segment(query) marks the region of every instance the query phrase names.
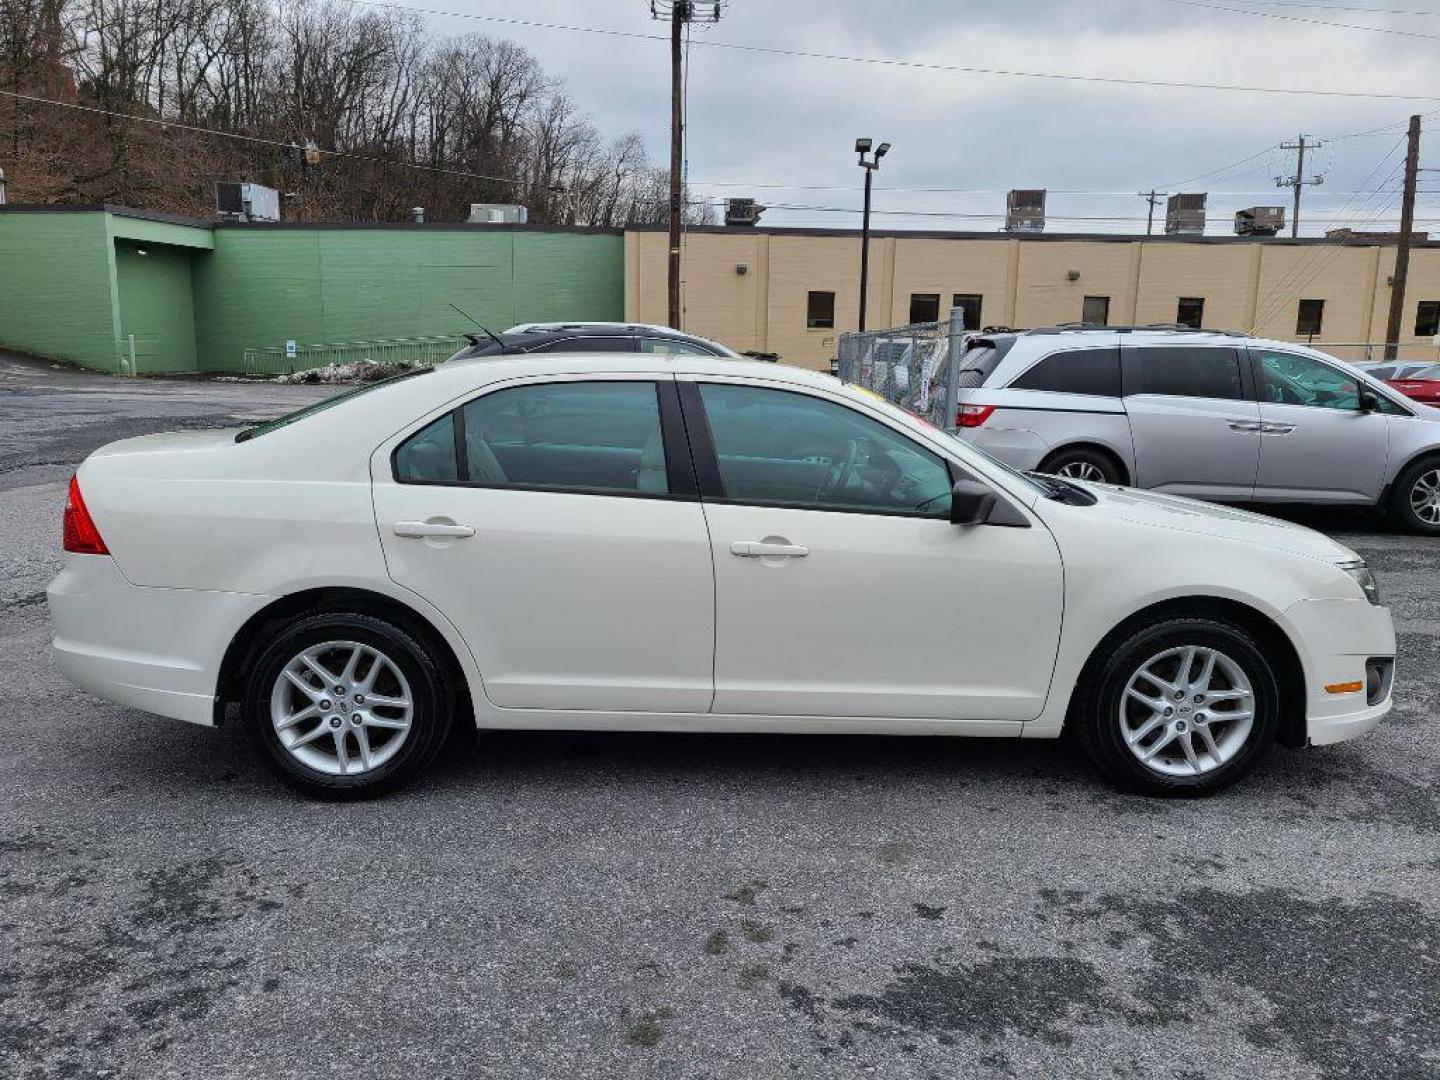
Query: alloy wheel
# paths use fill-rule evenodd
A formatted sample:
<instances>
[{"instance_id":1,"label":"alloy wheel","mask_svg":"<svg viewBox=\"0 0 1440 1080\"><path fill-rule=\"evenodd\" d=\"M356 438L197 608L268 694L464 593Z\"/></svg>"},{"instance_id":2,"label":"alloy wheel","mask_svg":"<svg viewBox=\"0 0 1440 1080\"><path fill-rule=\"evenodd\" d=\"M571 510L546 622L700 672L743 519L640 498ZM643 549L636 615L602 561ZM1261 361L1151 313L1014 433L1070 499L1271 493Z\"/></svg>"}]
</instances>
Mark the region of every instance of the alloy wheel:
<instances>
[{"instance_id":1,"label":"alloy wheel","mask_svg":"<svg viewBox=\"0 0 1440 1080\"><path fill-rule=\"evenodd\" d=\"M1440 526L1440 468L1428 470L1420 474L1412 485L1409 495L1411 510L1418 519L1427 525Z\"/></svg>"},{"instance_id":2,"label":"alloy wheel","mask_svg":"<svg viewBox=\"0 0 1440 1080\"><path fill-rule=\"evenodd\" d=\"M1178 646L1152 656L1131 675L1120 701L1119 718L1124 741L1134 756L1149 769L1166 776L1194 776L1211 772L1235 757L1246 743L1254 723L1255 693L1247 676L1234 660L1219 650L1200 646Z\"/></svg>"},{"instance_id":3,"label":"alloy wheel","mask_svg":"<svg viewBox=\"0 0 1440 1080\"><path fill-rule=\"evenodd\" d=\"M351 776L371 772L393 758L409 737L414 711L414 699L408 681L394 661L377 648L353 641L329 641L305 648L284 666L272 687L270 717L281 746L301 764L330 775Z\"/></svg>"},{"instance_id":4,"label":"alloy wheel","mask_svg":"<svg viewBox=\"0 0 1440 1080\"><path fill-rule=\"evenodd\" d=\"M1064 464L1055 471L1055 475L1089 482L1106 483L1106 477L1102 469L1092 462L1078 460Z\"/></svg>"}]
</instances>

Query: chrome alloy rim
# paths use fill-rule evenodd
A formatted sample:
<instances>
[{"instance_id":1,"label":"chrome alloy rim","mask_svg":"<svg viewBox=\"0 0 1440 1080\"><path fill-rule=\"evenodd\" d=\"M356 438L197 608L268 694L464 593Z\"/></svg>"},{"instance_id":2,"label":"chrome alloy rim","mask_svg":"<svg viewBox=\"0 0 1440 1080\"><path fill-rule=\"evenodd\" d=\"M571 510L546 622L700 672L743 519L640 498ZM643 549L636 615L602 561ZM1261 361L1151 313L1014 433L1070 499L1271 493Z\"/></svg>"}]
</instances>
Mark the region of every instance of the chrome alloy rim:
<instances>
[{"instance_id":1,"label":"chrome alloy rim","mask_svg":"<svg viewBox=\"0 0 1440 1080\"><path fill-rule=\"evenodd\" d=\"M1210 772L1235 757L1246 743L1254 723L1255 696L1246 674L1234 660L1216 649L1184 645L1161 652L1143 663L1128 681L1118 710L1121 729L1128 748L1145 767L1166 776L1193 776Z\"/></svg>"},{"instance_id":2,"label":"chrome alloy rim","mask_svg":"<svg viewBox=\"0 0 1440 1080\"><path fill-rule=\"evenodd\" d=\"M1432 469L1423 473L1417 478L1410 491L1410 505L1417 518L1429 525L1440 525L1440 469Z\"/></svg>"},{"instance_id":3,"label":"chrome alloy rim","mask_svg":"<svg viewBox=\"0 0 1440 1080\"><path fill-rule=\"evenodd\" d=\"M282 747L294 758L312 769L331 775L357 775L373 771L395 756L409 735L414 711L413 696L406 677L390 658L374 647L351 641L330 641L307 648L285 665L273 686L270 709L272 722Z\"/></svg>"},{"instance_id":4,"label":"chrome alloy rim","mask_svg":"<svg viewBox=\"0 0 1440 1080\"><path fill-rule=\"evenodd\" d=\"M1055 475L1089 482L1102 483L1106 482L1106 477L1100 467L1091 462L1085 461L1073 461L1062 466L1055 471Z\"/></svg>"}]
</instances>

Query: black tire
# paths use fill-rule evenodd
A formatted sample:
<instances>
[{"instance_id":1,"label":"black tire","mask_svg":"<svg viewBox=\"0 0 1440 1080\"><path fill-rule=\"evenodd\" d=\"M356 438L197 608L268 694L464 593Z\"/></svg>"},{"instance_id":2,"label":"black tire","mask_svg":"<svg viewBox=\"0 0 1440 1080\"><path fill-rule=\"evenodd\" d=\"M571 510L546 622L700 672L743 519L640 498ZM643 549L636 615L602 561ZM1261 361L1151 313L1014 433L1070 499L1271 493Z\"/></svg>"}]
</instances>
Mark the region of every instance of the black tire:
<instances>
[{"instance_id":1,"label":"black tire","mask_svg":"<svg viewBox=\"0 0 1440 1080\"><path fill-rule=\"evenodd\" d=\"M1409 531L1426 535L1440 535L1440 520L1430 522L1419 516L1411 496L1420 482L1428 474L1440 472L1440 459L1430 458L1412 464L1405 469L1396 480L1390 496L1390 512L1399 524Z\"/></svg>"},{"instance_id":2,"label":"black tire","mask_svg":"<svg viewBox=\"0 0 1440 1080\"><path fill-rule=\"evenodd\" d=\"M1281 697L1277 677L1259 642L1243 627L1204 616L1171 616L1133 630L1112 647L1103 644L1078 685L1074 718L1078 740L1097 767L1121 788L1138 793L1161 796L1203 796L1225 789L1253 769L1273 745L1279 723ZM1174 776L1141 762L1128 743L1122 724L1122 703L1135 714L1145 706L1127 702L1125 692L1130 679L1146 662L1168 650L1186 646L1214 649L1228 657L1249 681L1254 701L1252 726L1227 761L1196 774Z\"/></svg>"},{"instance_id":3,"label":"black tire","mask_svg":"<svg viewBox=\"0 0 1440 1080\"><path fill-rule=\"evenodd\" d=\"M1070 478L1117 485L1124 483L1123 469L1108 453L1084 447L1074 447L1057 451L1044 460L1037 471L1042 473L1065 476Z\"/></svg>"},{"instance_id":4,"label":"black tire","mask_svg":"<svg viewBox=\"0 0 1440 1080\"><path fill-rule=\"evenodd\" d=\"M289 787L309 797L331 800L364 799L386 794L411 780L431 763L448 735L452 723L453 697L446 666L434 648L410 631L386 619L367 614L336 612L302 616L278 630L249 672L244 693L244 715L249 734L265 764ZM397 668L408 686L411 703L408 731L387 759L369 770L341 776L309 765L285 748L271 716L271 695L286 666L306 649L329 642L354 642L379 651ZM339 738L329 731L328 743L358 750L359 732L346 736L346 722L342 719ZM376 728L376 738L386 740L374 753L381 755L395 733ZM321 736L315 742L324 748Z\"/></svg>"}]
</instances>

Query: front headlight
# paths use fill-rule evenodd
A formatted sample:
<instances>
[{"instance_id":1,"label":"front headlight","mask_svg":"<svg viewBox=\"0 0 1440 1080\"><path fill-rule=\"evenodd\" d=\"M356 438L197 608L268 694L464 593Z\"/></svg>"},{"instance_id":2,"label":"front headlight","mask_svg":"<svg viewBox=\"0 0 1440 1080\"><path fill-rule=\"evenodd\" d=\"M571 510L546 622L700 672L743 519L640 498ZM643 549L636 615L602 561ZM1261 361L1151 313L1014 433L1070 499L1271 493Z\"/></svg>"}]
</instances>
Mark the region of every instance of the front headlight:
<instances>
[{"instance_id":1,"label":"front headlight","mask_svg":"<svg viewBox=\"0 0 1440 1080\"><path fill-rule=\"evenodd\" d=\"M1346 573L1358 584L1365 594L1366 598L1374 605L1382 605L1382 600L1377 581L1373 572L1362 558L1338 563L1337 567Z\"/></svg>"}]
</instances>

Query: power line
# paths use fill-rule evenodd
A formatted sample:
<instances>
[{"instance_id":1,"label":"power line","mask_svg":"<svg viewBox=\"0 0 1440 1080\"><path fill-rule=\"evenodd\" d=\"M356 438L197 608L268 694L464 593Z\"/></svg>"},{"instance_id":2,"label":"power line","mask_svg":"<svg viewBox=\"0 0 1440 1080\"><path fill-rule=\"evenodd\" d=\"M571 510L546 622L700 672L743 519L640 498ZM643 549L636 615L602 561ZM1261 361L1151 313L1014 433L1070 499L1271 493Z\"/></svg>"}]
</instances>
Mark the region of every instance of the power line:
<instances>
[{"instance_id":1,"label":"power line","mask_svg":"<svg viewBox=\"0 0 1440 1080\"><path fill-rule=\"evenodd\" d=\"M1398 9L1292 2L1285 2L1285 0L1249 0L1254 6L1289 8L1329 11L1382 14L1440 18L1440 12L1405 9Z\"/></svg>"},{"instance_id":2,"label":"power line","mask_svg":"<svg viewBox=\"0 0 1440 1080\"><path fill-rule=\"evenodd\" d=\"M862 56L793 49L698 38L694 45L739 52L963 74L1172 89L1181 89L1358 99L1420 101L1440 101L1440 94L1411 94L1342 90L1275 87L1143 79L969 66L926 60L908 60L890 57ZM392 3L387 0L345 0L350 3L425 15L473 20L505 25L591 34L648 41L667 41L667 36L644 32L524 19L517 17L457 12Z\"/></svg>"},{"instance_id":3,"label":"power line","mask_svg":"<svg viewBox=\"0 0 1440 1080\"><path fill-rule=\"evenodd\" d=\"M293 150L295 143L174 121L161 118L137 115L116 110L45 98L8 90L0 90L0 94L13 99L89 113L120 118L125 120L184 131L234 139L244 142ZM429 172L490 181L519 186L525 182L519 178L497 176L412 162L408 162L337 150L320 148L320 153L326 157L368 162L393 167L417 169Z\"/></svg>"},{"instance_id":4,"label":"power line","mask_svg":"<svg viewBox=\"0 0 1440 1080\"><path fill-rule=\"evenodd\" d=\"M1327 27L1369 32L1417 39L1440 40L1440 35L1387 27L1380 27L1329 21L1304 16L1290 15L1274 12L1263 12L1231 7L1195 0L1166 0L1171 3L1240 15Z\"/></svg>"}]
</instances>

